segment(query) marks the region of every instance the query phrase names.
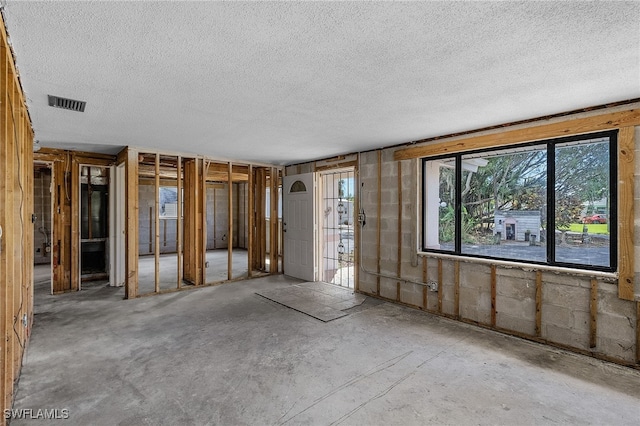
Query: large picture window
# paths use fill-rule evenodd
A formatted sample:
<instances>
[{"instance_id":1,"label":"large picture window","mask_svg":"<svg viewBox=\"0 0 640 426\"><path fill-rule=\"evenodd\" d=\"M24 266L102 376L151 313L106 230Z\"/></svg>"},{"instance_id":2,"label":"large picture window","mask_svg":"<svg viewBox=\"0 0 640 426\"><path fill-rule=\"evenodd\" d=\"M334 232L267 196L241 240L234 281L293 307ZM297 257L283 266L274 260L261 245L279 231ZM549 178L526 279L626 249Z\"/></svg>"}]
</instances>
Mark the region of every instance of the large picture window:
<instances>
[{"instance_id":1,"label":"large picture window","mask_svg":"<svg viewBox=\"0 0 640 426\"><path fill-rule=\"evenodd\" d=\"M423 250L463 255L608 271L615 271L617 258L616 211L616 131L498 148L427 158L423 162Z\"/></svg>"}]
</instances>

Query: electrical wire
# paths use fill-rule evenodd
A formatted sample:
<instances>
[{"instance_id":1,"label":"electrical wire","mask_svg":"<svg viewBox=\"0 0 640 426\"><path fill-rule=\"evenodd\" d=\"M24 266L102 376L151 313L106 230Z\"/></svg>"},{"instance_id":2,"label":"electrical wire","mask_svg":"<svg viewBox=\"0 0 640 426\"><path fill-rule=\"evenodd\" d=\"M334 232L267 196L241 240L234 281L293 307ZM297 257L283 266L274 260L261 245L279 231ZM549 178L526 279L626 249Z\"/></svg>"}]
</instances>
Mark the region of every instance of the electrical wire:
<instances>
[{"instance_id":1,"label":"electrical wire","mask_svg":"<svg viewBox=\"0 0 640 426\"><path fill-rule=\"evenodd\" d=\"M71 201L70 196L70 191L68 187L68 183L69 169L71 161L71 155L69 151L67 151L67 160L65 166L64 182L65 194L66 200L70 202Z\"/></svg>"},{"instance_id":2,"label":"electrical wire","mask_svg":"<svg viewBox=\"0 0 640 426\"><path fill-rule=\"evenodd\" d=\"M23 215L24 203L24 188L22 182L22 168L15 116L13 104L10 93L7 92L10 108L12 120L15 146L18 170L18 183L21 195L19 208L20 228L21 254L24 254L25 250L24 245L24 219ZM21 291L20 304L18 311L14 317L13 328L17 341L23 351L25 347L24 344L16 328L24 306L24 297L25 291ZM24 269L20 267L20 281L24 290L28 291L28 287L26 287L23 273Z\"/></svg>"}]
</instances>

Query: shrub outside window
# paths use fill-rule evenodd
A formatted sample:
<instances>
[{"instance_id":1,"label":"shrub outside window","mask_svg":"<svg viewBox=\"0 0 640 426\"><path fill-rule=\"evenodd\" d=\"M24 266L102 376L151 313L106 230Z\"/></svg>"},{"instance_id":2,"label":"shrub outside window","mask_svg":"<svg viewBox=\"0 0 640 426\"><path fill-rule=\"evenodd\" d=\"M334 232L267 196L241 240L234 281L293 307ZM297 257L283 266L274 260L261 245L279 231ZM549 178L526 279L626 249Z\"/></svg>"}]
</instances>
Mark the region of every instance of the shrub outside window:
<instances>
[{"instance_id":1,"label":"shrub outside window","mask_svg":"<svg viewBox=\"0 0 640 426\"><path fill-rule=\"evenodd\" d=\"M614 271L617 265L616 200L616 131L573 137L428 158L423 160L423 250L470 256L608 271Z\"/></svg>"}]
</instances>

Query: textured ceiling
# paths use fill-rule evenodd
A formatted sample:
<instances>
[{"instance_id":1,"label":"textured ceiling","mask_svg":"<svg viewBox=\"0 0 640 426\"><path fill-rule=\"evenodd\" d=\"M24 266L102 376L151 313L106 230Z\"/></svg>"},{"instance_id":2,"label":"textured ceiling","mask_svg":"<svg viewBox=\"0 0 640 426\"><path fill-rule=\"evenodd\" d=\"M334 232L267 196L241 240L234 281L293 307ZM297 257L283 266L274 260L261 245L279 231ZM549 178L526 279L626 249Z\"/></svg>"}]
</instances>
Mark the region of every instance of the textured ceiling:
<instances>
[{"instance_id":1,"label":"textured ceiling","mask_svg":"<svg viewBox=\"0 0 640 426\"><path fill-rule=\"evenodd\" d=\"M640 2L411 2L407 3L331 2L19 2L8 0L4 12L35 129L41 145L101 151L125 145L203 154L219 158L285 164L374 148L617 101L640 97ZM49 108L47 94L87 101L86 113Z\"/></svg>"}]
</instances>

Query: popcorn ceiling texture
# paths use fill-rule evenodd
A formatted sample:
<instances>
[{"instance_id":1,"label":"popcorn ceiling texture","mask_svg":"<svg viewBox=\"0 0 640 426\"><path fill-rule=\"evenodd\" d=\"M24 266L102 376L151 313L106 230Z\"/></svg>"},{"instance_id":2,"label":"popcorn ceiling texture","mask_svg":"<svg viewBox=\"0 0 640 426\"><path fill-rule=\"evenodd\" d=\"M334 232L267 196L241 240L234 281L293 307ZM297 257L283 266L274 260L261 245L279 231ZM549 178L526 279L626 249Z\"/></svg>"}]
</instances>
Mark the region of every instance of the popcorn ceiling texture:
<instances>
[{"instance_id":1,"label":"popcorn ceiling texture","mask_svg":"<svg viewBox=\"0 0 640 426\"><path fill-rule=\"evenodd\" d=\"M231 2L7 2L4 12L37 136L43 146L113 152L125 145L203 154L219 158L287 164L363 150L628 99L640 97L640 2L421 2L401 3ZM85 114L47 107L47 93L87 101Z\"/></svg>"}]
</instances>

